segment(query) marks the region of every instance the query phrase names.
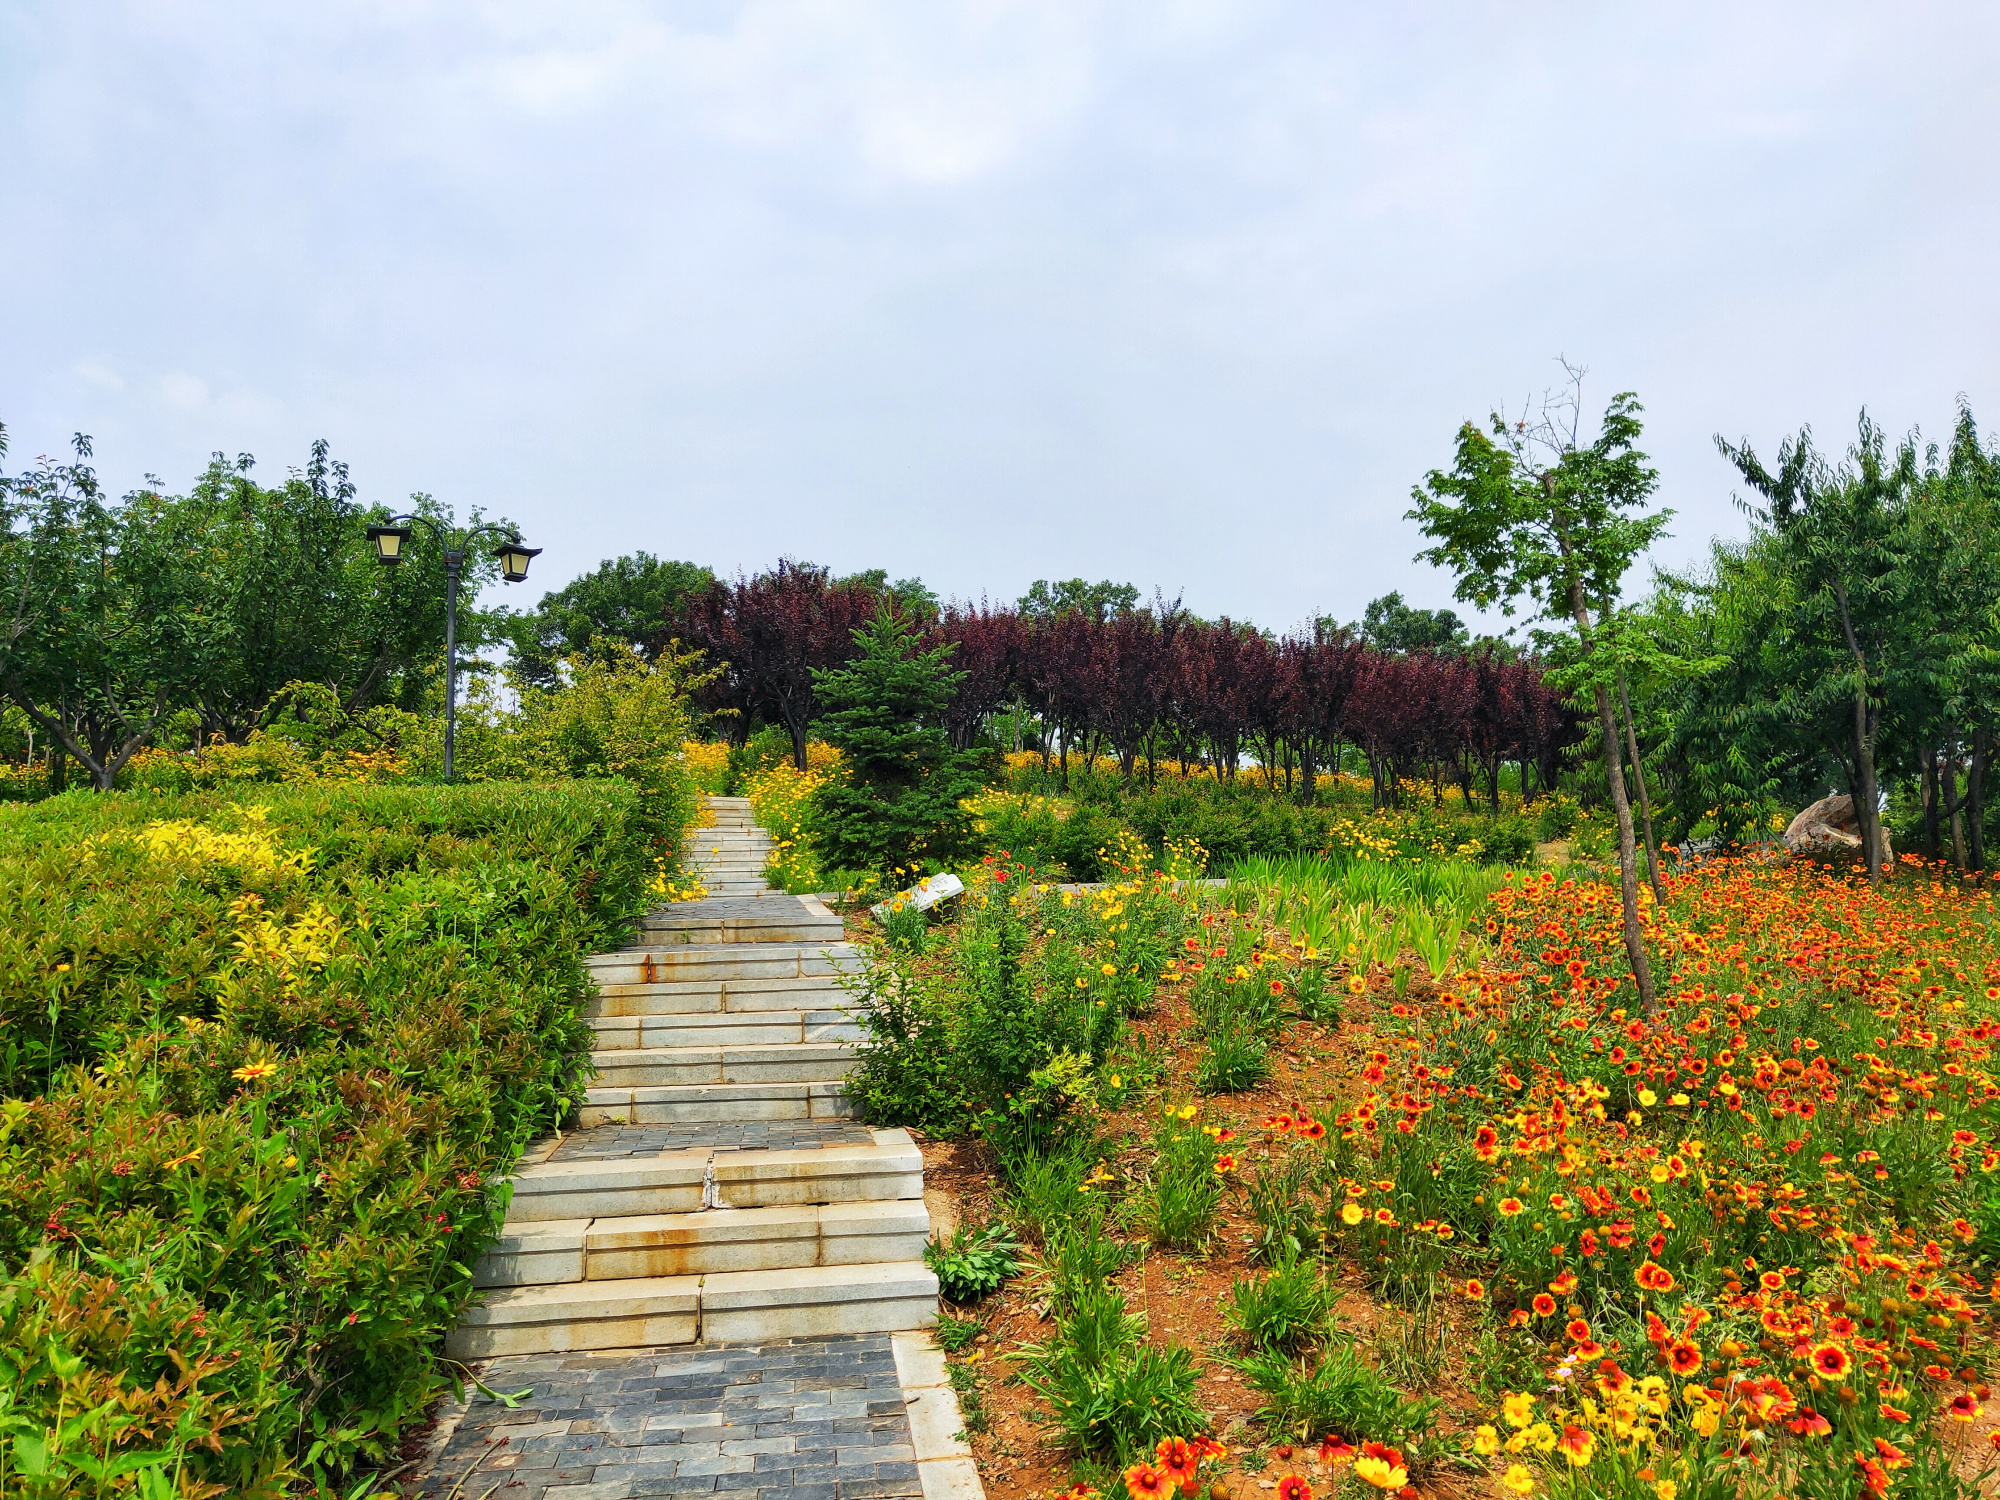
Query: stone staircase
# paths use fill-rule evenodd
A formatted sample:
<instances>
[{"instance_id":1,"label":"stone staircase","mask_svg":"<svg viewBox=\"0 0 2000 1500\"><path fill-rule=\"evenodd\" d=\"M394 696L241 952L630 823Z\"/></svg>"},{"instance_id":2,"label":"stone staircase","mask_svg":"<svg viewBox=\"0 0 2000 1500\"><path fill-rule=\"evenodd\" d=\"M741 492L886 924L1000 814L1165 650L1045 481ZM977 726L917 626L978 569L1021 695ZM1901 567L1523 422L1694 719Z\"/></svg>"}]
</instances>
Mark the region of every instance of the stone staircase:
<instances>
[{"instance_id":1,"label":"stone staircase","mask_svg":"<svg viewBox=\"0 0 2000 1500\"><path fill-rule=\"evenodd\" d=\"M869 1130L852 1119L842 1084L859 1034L837 977L861 961L822 902L771 890L762 878L770 837L751 823L747 799L707 798L717 822L689 838L690 864L710 892L704 899L656 908L633 946L589 960L598 993L589 1010L597 1074L572 1132L538 1143L520 1161L500 1238L474 1268L482 1294L447 1342L454 1359L688 1343L917 1330L934 1322L938 1281L920 1259L929 1231L920 1154L904 1130Z\"/></svg>"}]
</instances>

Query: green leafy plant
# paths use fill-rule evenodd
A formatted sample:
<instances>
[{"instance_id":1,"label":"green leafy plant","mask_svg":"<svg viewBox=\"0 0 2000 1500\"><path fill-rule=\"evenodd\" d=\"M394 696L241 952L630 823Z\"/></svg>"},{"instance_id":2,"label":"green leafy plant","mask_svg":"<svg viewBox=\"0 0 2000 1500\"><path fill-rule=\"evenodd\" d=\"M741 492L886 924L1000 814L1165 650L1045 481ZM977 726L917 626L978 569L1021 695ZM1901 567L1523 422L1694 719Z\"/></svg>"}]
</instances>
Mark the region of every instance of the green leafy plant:
<instances>
[{"instance_id":1,"label":"green leafy plant","mask_svg":"<svg viewBox=\"0 0 2000 1500\"><path fill-rule=\"evenodd\" d=\"M946 1242L934 1237L925 1244L924 1262L938 1275L942 1294L953 1303L969 1304L998 1289L1004 1281L1020 1273L1021 1267L1017 1258L1020 1247L1004 1224L997 1223L978 1228L961 1228Z\"/></svg>"},{"instance_id":2,"label":"green leafy plant","mask_svg":"<svg viewBox=\"0 0 2000 1500\"><path fill-rule=\"evenodd\" d=\"M1160 1244L1184 1248L1201 1246L1211 1237L1224 1192L1224 1175L1218 1168L1222 1152L1217 1140L1204 1129L1191 1106L1165 1112L1155 1135L1156 1156L1143 1208L1148 1232Z\"/></svg>"},{"instance_id":3,"label":"green leafy plant","mask_svg":"<svg viewBox=\"0 0 2000 1500\"><path fill-rule=\"evenodd\" d=\"M966 1098L954 1063L952 1018L946 1004L934 995L905 958L890 954L842 976L837 981L853 1000L849 1012L867 1032L856 1046L857 1062L846 1081L847 1093L865 1119L878 1126L914 1126L946 1139L963 1132L967 1124Z\"/></svg>"},{"instance_id":4,"label":"green leafy plant","mask_svg":"<svg viewBox=\"0 0 2000 1500\"><path fill-rule=\"evenodd\" d=\"M1326 1329L1336 1295L1318 1261L1298 1257L1278 1264L1269 1274L1237 1281L1232 1288L1229 1318L1254 1349L1294 1353L1316 1341Z\"/></svg>"},{"instance_id":5,"label":"green leafy plant","mask_svg":"<svg viewBox=\"0 0 2000 1500\"><path fill-rule=\"evenodd\" d=\"M1322 1169L1319 1149L1295 1146L1262 1163L1247 1181L1248 1203L1260 1233L1252 1248L1253 1259L1281 1264L1317 1247L1321 1240L1319 1190Z\"/></svg>"},{"instance_id":6,"label":"green leafy plant","mask_svg":"<svg viewBox=\"0 0 2000 1500\"><path fill-rule=\"evenodd\" d=\"M1239 1365L1248 1382L1266 1398L1256 1414L1274 1432L1282 1431L1303 1442L1332 1433L1352 1442L1379 1441L1401 1449L1414 1461L1429 1453L1440 1404L1436 1398L1410 1399L1364 1361L1351 1338L1330 1340L1317 1356L1297 1359L1278 1351L1256 1352L1244 1358Z\"/></svg>"},{"instance_id":7,"label":"green leafy plant","mask_svg":"<svg viewBox=\"0 0 2000 1500\"><path fill-rule=\"evenodd\" d=\"M1161 1438L1201 1432L1208 1423L1194 1396L1199 1374L1192 1353L1181 1345L1157 1346L1145 1343L1146 1319L1128 1312L1122 1295L1107 1287L1081 1292L1069 1309L1058 1315L1054 1338L1022 1349L1023 1381L1049 1404L1051 1426L1065 1444L1080 1454L1120 1464L1150 1453Z\"/></svg>"}]
</instances>

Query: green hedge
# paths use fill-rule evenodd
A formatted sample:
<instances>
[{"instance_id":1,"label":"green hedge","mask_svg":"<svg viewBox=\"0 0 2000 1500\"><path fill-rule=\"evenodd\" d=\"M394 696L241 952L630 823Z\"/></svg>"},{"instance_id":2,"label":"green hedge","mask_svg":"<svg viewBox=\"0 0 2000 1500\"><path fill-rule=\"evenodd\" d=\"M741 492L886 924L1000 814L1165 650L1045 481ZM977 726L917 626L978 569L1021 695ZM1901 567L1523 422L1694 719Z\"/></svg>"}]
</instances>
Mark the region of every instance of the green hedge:
<instances>
[{"instance_id":1,"label":"green hedge","mask_svg":"<svg viewBox=\"0 0 2000 1500\"><path fill-rule=\"evenodd\" d=\"M0 1321L0 1494L256 1495L301 1491L385 1459L451 1377L438 1349L470 1291L470 1265L504 1213L504 1192L487 1184L579 1099L587 1073L584 954L619 942L644 904L649 859L629 787L608 781L544 786L253 788L233 796L75 795L0 811Z\"/></svg>"}]
</instances>

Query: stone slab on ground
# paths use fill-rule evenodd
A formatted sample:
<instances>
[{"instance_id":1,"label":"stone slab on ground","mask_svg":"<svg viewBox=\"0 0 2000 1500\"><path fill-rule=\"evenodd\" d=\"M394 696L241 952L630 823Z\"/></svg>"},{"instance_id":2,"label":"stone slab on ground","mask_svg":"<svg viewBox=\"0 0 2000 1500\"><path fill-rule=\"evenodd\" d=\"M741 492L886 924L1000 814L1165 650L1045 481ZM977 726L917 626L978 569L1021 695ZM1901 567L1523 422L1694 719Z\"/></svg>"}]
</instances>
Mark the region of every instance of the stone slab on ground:
<instances>
[{"instance_id":1,"label":"stone slab on ground","mask_svg":"<svg viewBox=\"0 0 2000 1500\"><path fill-rule=\"evenodd\" d=\"M955 1453L939 1452L935 1430L948 1419L942 1410L925 1413L925 1452L917 1451L899 1367L912 1364L884 1334L492 1359L475 1368L492 1391L530 1393L512 1409L468 1387L468 1399L446 1409L439 1428L449 1434L420 1477L402 1485L406 1497L493 1496L493 1500L622 1500L726 1494L738 1500L980 1500L975 1473L969 1493ZM918 1391L918 1401L937 1401L941 1386Z\"/></svg>"},{"instance_id":2,"label":"stone slab on ground","mask_svg":"<svg viewBox=\"0 0 2000 1500\"><path fill-rule=\"evenodd\" d=\"M606 1126L565 1135L550 1158L566 1161L648 1156L703 1148L723 1150L793 1150L874 1143L874 1132L855 1119L821 1119L707 1121L631 1126Z\"/></svg>"}]
</instances>

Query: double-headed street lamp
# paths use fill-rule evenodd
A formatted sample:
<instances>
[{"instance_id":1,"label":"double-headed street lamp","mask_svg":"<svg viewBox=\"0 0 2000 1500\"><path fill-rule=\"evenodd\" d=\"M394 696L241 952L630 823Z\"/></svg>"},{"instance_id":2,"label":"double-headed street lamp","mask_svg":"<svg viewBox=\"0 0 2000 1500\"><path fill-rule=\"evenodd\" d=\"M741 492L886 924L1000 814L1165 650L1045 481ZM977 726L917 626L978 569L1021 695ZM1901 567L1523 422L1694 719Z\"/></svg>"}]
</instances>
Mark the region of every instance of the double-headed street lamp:
<instances>
[{"instance_id":1,"label":"double-headed street lamp","mask_svg":"<svg viewBox=\"0 0 2000 1500\"><path fill-rule=\"evenodd\" d=\"M415 524L424 526L443 547L448 591L447 620L446 723L443 766L444 780L452 781L455 741L456 674L456 616L462 568L470 543L486 532L503 539L491 555L499 561L503 580L508 583L524 582L531 559L543 549L526 548L510 528L485 523L459 534L418 514L392 516L390 524L368 526L366 536L375 544L378 560L387 567L401 565Z\"/></svg>"}]
</instances>

